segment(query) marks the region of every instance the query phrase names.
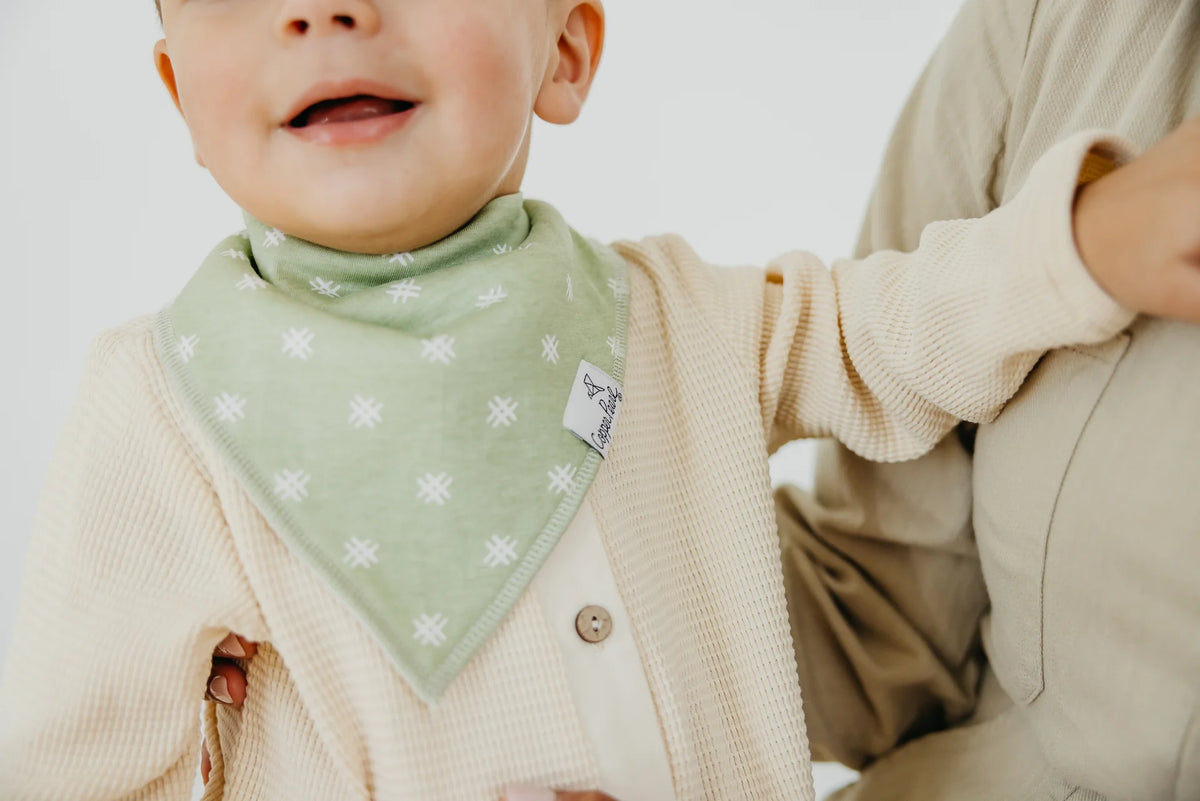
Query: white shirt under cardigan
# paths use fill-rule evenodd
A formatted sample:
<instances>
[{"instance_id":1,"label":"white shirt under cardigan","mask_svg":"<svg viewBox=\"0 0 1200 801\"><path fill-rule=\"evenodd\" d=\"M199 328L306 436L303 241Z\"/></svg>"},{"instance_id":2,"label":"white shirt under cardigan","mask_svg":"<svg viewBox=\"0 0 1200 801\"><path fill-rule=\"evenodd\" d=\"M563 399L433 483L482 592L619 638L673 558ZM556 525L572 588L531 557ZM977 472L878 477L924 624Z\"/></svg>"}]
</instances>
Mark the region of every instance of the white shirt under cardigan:
<instances>
[{"instance_id":1,"label":"white shirt under cardigan","mask_svg":"<svg viewBox=\"0 0 1200 801\"><path fill-rule=\"evenodd\" d=\"M624 801L811 799L809 755L783 589L766 459L770 435L831 436L879 459L907 458L926 450L959 418L993 418L1046 346L1108 338L1132 318L1096 286L1075 254L1070 208L1084 156L1098 141L1120 157L1125 145L1082 134L1049 153L1012 204L980 221L932 225L915 254L886 253L828 271L811 255L789 253L764 270L711 268L674 236L616 245L630 266L630 319L625 398L612 448L578 516L528 590L434 707L415 696L353 612L277 537L172 395L153 347L149 316L98 336L40 500L0 702L0 799L189 799L199 755L197 716L214 646L231 630L263 644L247 666L249 694L241 712L206 704L201 711L215 767L204 797L264 801L493 801L510 781L606 790ZM578 638L574 618L585 605L601 605L614 621L610 637L595 645Z\"/></svg>"}]
</instances>

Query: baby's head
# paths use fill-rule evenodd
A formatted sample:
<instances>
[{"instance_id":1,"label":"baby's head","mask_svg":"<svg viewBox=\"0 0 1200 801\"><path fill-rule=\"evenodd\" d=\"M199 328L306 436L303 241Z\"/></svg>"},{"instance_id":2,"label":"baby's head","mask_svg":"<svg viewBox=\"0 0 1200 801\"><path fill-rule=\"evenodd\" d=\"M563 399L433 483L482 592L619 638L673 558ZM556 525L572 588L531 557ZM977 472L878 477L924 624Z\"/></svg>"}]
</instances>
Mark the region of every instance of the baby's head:
<instances>
[{"instance_id":1,"label":"baby's head","mask_svg":"<svg viewBox=\"0 0 1200 801\"><path fill-rule=\"evenodd\" d=\"M574 121L586 99L604 41L602 0L160 0L165 38L154 47L157 70L189 127L196 155L231 198L254 217L289 234L333 248L368 253L406 251L436 241L462 226L494 197L518 191L525 170L533 114L559 125Z\"/></svg>"}]
</instances>

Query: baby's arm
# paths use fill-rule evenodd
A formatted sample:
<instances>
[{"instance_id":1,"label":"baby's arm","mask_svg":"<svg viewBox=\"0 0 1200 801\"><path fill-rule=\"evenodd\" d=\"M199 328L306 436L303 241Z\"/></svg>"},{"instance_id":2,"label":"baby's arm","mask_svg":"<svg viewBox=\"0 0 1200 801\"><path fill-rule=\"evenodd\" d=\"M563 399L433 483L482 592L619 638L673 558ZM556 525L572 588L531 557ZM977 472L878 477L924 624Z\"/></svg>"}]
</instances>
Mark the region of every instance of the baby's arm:
<instances>
[{"instance_id":1,"label":"baby's arm","mask_svg":"<svg viewBox=\"0 0 1200 801\"><path fill-rule=\"evenodd\" d=\"M1085 132L1051 149L1032 170L1024 187L1011 202L982 218L928 225L913 253L879 252L861 261L837 261L828 272L808 254L791 254L771 264L761 310L761 397L766 424L791 437L834 436L868 459L888 461L912 458L930 449L959 419L985 423L995 417L1045 350L1066 345L1103 341L1124 327L1138 310L1157 311L1135 296L1125 309L1096 283L1116 270L1139 269L1147 285L1163 281L1163 263L1148 251L1156 235L1147 224L1126 239L1147 251L1145 260L1114 266L1103 257L1085 267L1075 238L1085 221L1076 211L1077 185L1081 176L1110 169L1129 154L1126 144ZM1153 153L1101 181L1114 181L1124 171L1142 177L1158 155ZM1161 196L1147 192L1153 203L1163 205L1171 187L1159 186ZM1180 202L1180 212L1195 213L1196 188L1193 184L1190 211ZM1195 128L1188 134L1194 162ZM1129 195L1132 205L1146 199Z\"/></svg>"},{"instance_id":2,"label":"baby's arm","mask_svg":"<svg viewBox=\"0 0 1200 801\"><path fill-rule=\"evenodd\" d=\"M1095 145L1118 155L1123 145L1084 133L1052 149L1034 169L1022 191L1007 205L982 218L928 225L913 253L879 252L861 261L838 261L827 271L808 254L790 254L771 265L763 304L763 403L779 433L794 437L834 436L860 455L883 462L912 458L926 452L960 420L984 422L994 419L1045 350L1065 345L1101 341L1117 333L1134 317L1101 289L1080 259L1074 238L1073 211L1078 177Z\"/></svg>"},{"instance_id":3,"label":"baby's arm","mask_svg":"<svg viewBox=\"0 0 1200 801\"><path fill-rule=\"evenodd\" d=\"M149 324L144 319L97 337L90 349L80 390L58 443L39 503L23 579L16 626L0 691L0 798L8 800L190 799L199 760L199 712L214 646L233 628L259 638L266 636L257 608L239 565L215 496L189 443L182 437L151 344Z\"/></svg>"},{"instance_id":4,"label":"baby's arm","mask_svg":"<svg viewBox=\"0 0 1200 801\"><path fill-rule=\"evenodd\" d=\"M779 439L834 436L867 458L885 462L913 458L929 450L959 420L990 422L1014 393L1042 353L1051 348L1106 340L1129 323L1137 311L1200 320L1200 128L1200 119L1186 124L1129 167L1115 168L1130 152L1122 141L1093 132L1077 135L1049 151L1032 171L1023 189L1011 202L980 219L930 224L913 253L880 252L860 261L836 261L830 271L812 254L793 253L776 260L766 269L722 269L706 265L676 237L618 246L631 263L643 262L670 293L683 292L714 347L731 349L756 382L764 427ZM1084 178L1112 173L1079 190ZM1116 300L1101 287L1116 287ZM1086 267L1079 252L1090 253Z\"/></svg>"}]
</instances>

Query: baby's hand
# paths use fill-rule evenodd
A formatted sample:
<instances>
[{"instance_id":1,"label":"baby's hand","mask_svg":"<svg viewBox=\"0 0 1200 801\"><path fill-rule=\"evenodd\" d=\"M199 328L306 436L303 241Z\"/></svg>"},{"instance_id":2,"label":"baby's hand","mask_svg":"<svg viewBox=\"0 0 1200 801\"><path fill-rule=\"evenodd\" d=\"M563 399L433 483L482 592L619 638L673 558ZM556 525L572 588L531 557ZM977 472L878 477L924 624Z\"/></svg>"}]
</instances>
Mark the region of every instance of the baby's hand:
<instances>
[{"instance_id":1,"label":"baby's hand","mask_svg":"<svg viewBox=\"0 0 1200 801\"><path fill-rule=\"evenodd\" d=\"M1200 322L1200 116L1187 121L1141 157L1080 189L1074 214L1075 236L1080 255L1099 285L1125 308L1147 314Z\"/></svg>"}]
</instances>

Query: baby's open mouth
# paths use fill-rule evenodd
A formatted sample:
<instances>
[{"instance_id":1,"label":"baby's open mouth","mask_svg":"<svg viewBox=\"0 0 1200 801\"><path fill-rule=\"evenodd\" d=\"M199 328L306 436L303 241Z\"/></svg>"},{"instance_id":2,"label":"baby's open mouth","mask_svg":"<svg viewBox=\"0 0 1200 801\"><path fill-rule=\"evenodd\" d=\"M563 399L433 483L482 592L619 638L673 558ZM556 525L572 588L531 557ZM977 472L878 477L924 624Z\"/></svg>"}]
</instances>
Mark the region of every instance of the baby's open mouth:
<instances>
[{"instance_id":1,"label":"baby's open mouth","mask_svg":"<svg viewBox=\"0 0 1200 801\"><path fill-rule=\"evenodd\" d=\"M292 128L303 128L314 125L355 122L362 120L403 113L414 108L414 103L407 101L386 99L371 95L355 95L347 97L326 100L313 104L302 111L287 124Z\"/></svg>"}]
</instances>

